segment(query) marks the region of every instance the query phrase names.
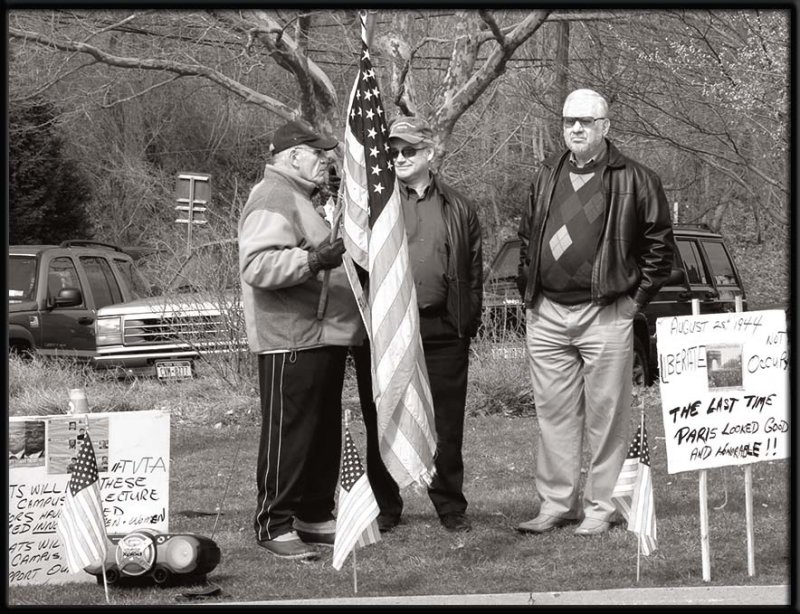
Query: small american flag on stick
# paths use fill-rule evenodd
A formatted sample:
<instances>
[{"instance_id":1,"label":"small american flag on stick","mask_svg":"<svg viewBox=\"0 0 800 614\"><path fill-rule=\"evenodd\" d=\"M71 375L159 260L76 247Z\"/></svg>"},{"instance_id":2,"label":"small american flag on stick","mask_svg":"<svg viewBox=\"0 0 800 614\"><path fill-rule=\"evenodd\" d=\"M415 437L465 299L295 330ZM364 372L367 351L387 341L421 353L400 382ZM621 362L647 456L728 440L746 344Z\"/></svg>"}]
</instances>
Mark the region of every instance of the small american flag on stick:
<instances>
[{"instance_id":1,"label":"small american flag on stick","mask_svg":"<svg viewBox=\"0 0 800 614\"><path fill-rule=\"evenodd\" d=\"M646 429L643 416L641 423L630 446L612 494L612 500L627 522L629 530L637 534L643 555L649 555L657 549L656 522L650 465L650 456Z\"/></svg>"},{"instance_id":2,"label":"small american flag on stick","mask_svg":"<svg viewBox=\"0 0 800 614\"><path fill-rule=\"evenodd\" d=\"M98 480L98 469L95 455L88 429L82 439L74 468L71 475L57 526L57 534L62 544L70 571L76 573L91 565L101 565L105 559L107 550L107 540Z\"/></svg>"},{"instance_id":3,"label":"small american flag on stick","mask_svg":"<svg viewBox=\"0 0 800 614\"><path fill-rule=\"evenodd\" d=\"M379 509L348 427L345 427L345 443L340 477L341 487L339 499L333 558L333 568L340 570L350 552L356 547L361 547L380 541L380 535L376 520L379 514Z\"/></svg>"}]
</instances>

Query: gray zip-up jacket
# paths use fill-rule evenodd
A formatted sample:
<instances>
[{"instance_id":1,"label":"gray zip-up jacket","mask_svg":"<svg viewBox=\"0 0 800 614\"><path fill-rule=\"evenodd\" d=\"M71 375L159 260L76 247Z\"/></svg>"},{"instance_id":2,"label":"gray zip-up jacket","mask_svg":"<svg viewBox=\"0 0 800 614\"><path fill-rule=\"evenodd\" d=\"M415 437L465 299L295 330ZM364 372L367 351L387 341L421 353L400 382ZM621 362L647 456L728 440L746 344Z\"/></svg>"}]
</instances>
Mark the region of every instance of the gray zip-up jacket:
<instances>
[{"instance_id":1,"label":"gray zip-up jacket","mask_svg":"<svg viewBox=\"0 0 800 614\"><path fill-rule=\"evenodd\" d=\"M239 266L242 284L244 316L249 346L252 352L259 353L300 350L324 346L345 346L361 344L365 337L365 332L355 299L342 266L331 269L326 310L322 321L316 317L324 272L312 275L308 265L309 250L316 248L330 235L330 227L315 209L311 200L315 185L272 166L267 166L263 180L252 189L239 223Z\"/></svg>"}]
</instances>

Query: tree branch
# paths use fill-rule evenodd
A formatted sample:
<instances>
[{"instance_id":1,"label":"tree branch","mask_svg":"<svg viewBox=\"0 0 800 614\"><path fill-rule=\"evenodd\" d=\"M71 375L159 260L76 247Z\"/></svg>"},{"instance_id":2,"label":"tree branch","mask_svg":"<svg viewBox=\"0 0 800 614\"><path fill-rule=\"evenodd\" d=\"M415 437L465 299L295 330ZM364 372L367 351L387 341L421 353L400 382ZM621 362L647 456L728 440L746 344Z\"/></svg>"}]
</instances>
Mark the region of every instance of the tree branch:
<instances>
[{"instance_id":1,"label":"tree branch","mask_svg":"<svg viewBox=\"0 0 800 614\"><path fill-rule=\"evenodd\" d=\"M164 80L124 98L121 98L109 103L101 103L100 108L111 108L142 96L149 92L173 82L182 77L184 75L176 75Z\"/></svg>"},{"instance_id":2,"label":"tree branch","mask_svg":"<svg viewBox=\"0 0 800 614\"><path fill-rule=\"evenodd\" d=\"M505 48L505 37L490 12L485 9L479 9L478 13L481 18L489 27L494 37L500 45L501 47Z\"/></svg>"},{"instance_id":3,"label":"tree branch","mask_svg":"<svg viewBox=\"0 0 800 614\"><path fill-rule=\"evenodd\" d=\"M302 52L295 40L285 34L285 27L276 22L266 11L260 10L235 11L225 10L213 10L208 13L238 31L253 37L266 46L271 56L279 65L293 74L298 81L309 82L323 107L325 113L335 110L338 105L335 88L325 72Z\"/></svg>"},{"instance_id":4,"label":"tree branch","mask_svg":"<svg viewBox=\"0 0 800 614\"><path fill-rule=\"evenodd\" d=\"M436 115L436 122L445 138L449 136L455 123L471 104L483 93L490 83L500 76L504 72L506 63L518 47L527 40L544 23L551 11L541 9L532 11L521 21L517 24L509 35L505 38L506 44L494 50L483 64L453 96L447 103L441 106Z\"/></svg>"},{"instance_id":5,"label":"tree branch","mask_svg":"<svg viewBox=\"0 0 800 614\"><path fill-rule=\"evenodd\" d=\"M87 54L99 62L121 68L133 68L169 72L182 76L200 77L214 82L242 98L246 102L254 104L274 113L287 120L295 119L296 115L292 109L278 100L256 91L207 66L195 64L189 64L171 60L153 59L146 59L113 55L90 44L60 40L34 32L25 31L10 27L8 29L9 37L30 41L45 47Z\"/></svg>"}]
</instances>

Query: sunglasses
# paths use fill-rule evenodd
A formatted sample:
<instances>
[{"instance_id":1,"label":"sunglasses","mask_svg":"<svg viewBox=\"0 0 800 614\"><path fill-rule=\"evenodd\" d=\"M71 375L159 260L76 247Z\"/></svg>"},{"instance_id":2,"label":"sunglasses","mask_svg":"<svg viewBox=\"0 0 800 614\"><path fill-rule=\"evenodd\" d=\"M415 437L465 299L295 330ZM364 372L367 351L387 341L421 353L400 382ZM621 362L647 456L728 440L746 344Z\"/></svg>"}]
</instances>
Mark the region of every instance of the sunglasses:
<instances>
[{"instance_id":1,"label":"sunglasses","mask_svg":"<svg viewBox=\"0 0 800 614\"><path fill-rule=\"evenodd\" d=\"M417 152L426 148L416 148L409 146L400 149L390 148L390 155L392 159L396 159L401 153L405 159L410 159L416 156Z\"/></svg>"},{"instance_id":2,"label":"sunglasses","mask_svg":"<svg viewBox=\"0 0 800 614\"><path fill-rule=\"evenodd\" d=\"M563 117L562 120L564 128L569 128L573 127L576 122L579 122L584 129L589 129L595 122L607 118L603 117L596 118L592 117Z\"/></svg>"}]
</instances>

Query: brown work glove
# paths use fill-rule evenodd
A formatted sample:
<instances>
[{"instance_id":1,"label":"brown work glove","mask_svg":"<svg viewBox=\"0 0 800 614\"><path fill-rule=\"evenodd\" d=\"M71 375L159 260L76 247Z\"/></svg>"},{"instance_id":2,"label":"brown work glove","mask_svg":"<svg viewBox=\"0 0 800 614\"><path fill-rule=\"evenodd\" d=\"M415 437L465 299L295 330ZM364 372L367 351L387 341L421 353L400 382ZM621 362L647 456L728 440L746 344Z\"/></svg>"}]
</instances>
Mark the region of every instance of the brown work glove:
<instances>
[{"instance_id":1,"label":"brown work glove","mask_svg":"<svg viewBox=\"0 0 800 614\"><path fill-rule=\"evenodd\" d=\"M342 264L342 255L345 251L344 243L342 238L337 238L332 244L327 237L316 249L309 252L308 261L309 269L314 276L321 270L333 269Z\"/></svg>"}]
</instances>

